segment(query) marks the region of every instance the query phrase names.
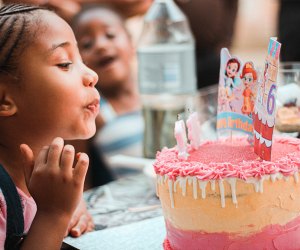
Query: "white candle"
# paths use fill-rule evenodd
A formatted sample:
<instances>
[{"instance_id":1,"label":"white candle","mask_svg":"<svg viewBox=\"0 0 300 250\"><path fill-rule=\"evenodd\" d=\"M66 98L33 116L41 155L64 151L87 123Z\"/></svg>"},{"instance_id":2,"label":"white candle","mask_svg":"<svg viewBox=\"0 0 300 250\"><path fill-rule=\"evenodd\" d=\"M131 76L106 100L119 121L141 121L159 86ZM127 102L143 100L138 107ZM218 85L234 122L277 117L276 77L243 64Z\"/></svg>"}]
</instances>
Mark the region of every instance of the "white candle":
<instances>
[{"instance_id":1,"label":"white candle","mask_svg":"<svg viewBox=\"0 0 300 250\"><path fill-rule=\"evenodd\" d=\"M183 120L180 120L175 122L175 127L174 134L177 142L178 156L179 159L183 159L186 160L188 156L187 149L187 140L185 124Z\"/></svg>"},{"instance_id":2,"label":"white candle","mask_svg":"<svg viewBox=\"0 0 300 250\"><path fill-rule=\"evenodd\" d=\"M188 139L190 140L191 147L194 149L198 149L200 145L201 129L199 121L197 112L195 112L191 114L187 120L188 135Z\"/></svg>"}]
</instances>

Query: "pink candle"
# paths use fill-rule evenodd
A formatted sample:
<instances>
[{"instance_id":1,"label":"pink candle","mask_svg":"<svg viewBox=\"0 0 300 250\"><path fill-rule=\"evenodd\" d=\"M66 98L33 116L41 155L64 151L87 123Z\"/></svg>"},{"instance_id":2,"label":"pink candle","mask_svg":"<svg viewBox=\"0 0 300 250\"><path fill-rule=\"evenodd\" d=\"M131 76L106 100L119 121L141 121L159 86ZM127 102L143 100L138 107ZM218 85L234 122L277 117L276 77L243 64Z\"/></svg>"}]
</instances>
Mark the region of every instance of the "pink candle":
<instances>
[{"instance_id":1,"label":"pink candle","mask_svg":"<svg viewBox=\"0 0 300 250\"><path fill-rule=\"evenodd\" d=\"M191 114L187 120L188 135L188 139L190 140L191 147L194 149L198 149L200 145L201 129L199 121L197 112L195 112Z\"/></svg>"},{"instance_id":2,"label":"pink candle","mask_svg":"<svg viewBox=\"0 0 300 250\"><path fill-rule=\"evenodd\" d=\"M187 141L185 124L183 120L180 120L175 122L175 129L174 134L177 142L178 156L179 159L183 159L186 160L188 156L187 149Z\"/></svg>"}]
</instances>

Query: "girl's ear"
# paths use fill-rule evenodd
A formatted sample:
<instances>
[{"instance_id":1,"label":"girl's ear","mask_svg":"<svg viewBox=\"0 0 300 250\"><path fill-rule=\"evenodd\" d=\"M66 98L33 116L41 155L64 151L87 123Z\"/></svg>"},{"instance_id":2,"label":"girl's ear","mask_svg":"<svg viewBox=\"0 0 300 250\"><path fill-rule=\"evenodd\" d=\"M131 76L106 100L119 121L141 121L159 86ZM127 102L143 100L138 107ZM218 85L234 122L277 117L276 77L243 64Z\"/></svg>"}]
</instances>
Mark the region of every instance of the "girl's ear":
<instances>
[{"instance_id":1,"label":"girl's ear","mask_svg":"<svg viewBox=\"0 0 300 250\"><path fill-rule=\"evenodd\" d=\"M12 97L6 89L4 85L0 84L0 116L10 116L14 115L17 111L17 107Z\"/></svg>"}]
</instances>

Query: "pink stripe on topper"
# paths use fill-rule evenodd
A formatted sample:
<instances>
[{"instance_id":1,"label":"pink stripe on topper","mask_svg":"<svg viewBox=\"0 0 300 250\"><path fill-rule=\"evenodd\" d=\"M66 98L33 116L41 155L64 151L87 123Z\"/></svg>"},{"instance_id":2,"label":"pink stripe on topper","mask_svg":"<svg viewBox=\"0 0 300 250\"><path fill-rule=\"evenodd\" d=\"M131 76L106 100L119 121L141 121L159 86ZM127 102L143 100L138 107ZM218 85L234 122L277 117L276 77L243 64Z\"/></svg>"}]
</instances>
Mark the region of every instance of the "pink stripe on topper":
<instances>
[{"instance_id":1,"label":"pink stripe on topper","mask_svg":"<svg viewBox=\"0 0 300 250\"><path fill-rule=\"evenodd\" d=\"M278 43L278 45L276 51L275 58L278 59L279 57L280 52L281 48L281 43Z\"/></svg>"}]
</instances>

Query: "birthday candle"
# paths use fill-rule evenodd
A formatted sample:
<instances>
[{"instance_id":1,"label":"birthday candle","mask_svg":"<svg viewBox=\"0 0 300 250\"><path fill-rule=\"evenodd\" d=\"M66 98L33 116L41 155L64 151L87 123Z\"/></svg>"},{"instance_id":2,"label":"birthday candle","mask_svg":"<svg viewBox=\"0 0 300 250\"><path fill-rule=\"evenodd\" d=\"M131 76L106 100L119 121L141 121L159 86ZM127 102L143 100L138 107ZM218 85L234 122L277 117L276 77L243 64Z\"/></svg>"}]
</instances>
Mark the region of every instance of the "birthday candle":
<instances>
[{"instance_id":1,"label":"birthday candle","mask_svg":"<svg viewBox=\"0 0 300 250\"><path fill-rule=\"evenodd\" d=\"M183 159L186 160L188 156L187 149L187 140L186 133L185 124L183 120L180 120L175 122L175 127L174 134L177 142L178 156L179 159Z\"/></svg>"},{"instance_id":2,"label":"birthday candle","mask_svg":"<svg viewBox=\"0 0 300 250\"><path fill-rule=\"evenodd\" d=\"M188 135L188 139L190 140L191 147L194 149L198 149L200 145L200 141L201 129L199 121L197 112L195 112L191 114L187 120Z\"/></svg>"}]
</instances>

